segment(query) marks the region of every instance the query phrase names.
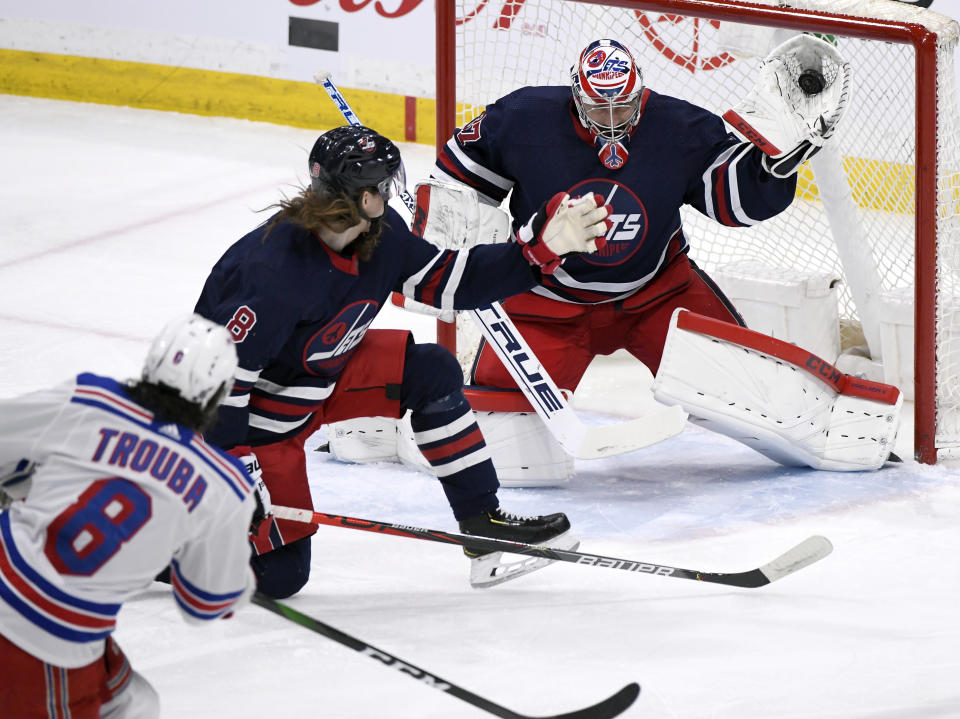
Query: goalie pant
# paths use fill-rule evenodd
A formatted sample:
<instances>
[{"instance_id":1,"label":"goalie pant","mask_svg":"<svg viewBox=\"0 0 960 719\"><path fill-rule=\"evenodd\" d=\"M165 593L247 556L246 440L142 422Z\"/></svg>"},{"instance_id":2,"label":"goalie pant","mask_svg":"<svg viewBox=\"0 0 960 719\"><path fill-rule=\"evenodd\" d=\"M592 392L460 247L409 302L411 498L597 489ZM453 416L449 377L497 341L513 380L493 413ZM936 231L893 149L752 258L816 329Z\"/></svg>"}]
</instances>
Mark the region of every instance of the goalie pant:
<instances>
[{"instance_id":1,"label":"goalie pant","mask_svg":"<svg viewBox=\"0 0 960 719\"><path fill-rule=\"evenodd\" d=\"M330 249L309 231L289 221L266 222L231 246L211 271L195 308L198 313L228 327L235 337L240 366L233 391L220 410L219 421L206 438L240 455L252 448L273 501L283 506L312 507L303 442L324 423L364 416L399 417L409 409L418 446L434 467L457 520L498 507L496 473L481 433L462 394L462 371L449 351L435 344L411 344L409 332L368 329L392 291L441 309L469 309L531 288L540 276L514 244L482 246L460 251L440 250L411 232L395 210L387 208L378 245L368 262ZM275 520L261 523L254 543L260 555L253 560L260 591L276 598L291 596L307 582L310 569L310 537L317 528Z\"/></svg>"},{"instance_id":2,"label":"goalie pant","mask_svg":"<svg viewBox=\"0 0 960 719\"><path fill-rule=\"evenodd\" d=\"M595 356L611 354L624 348L655 374L658 369L672 314L679 307L738 325L745 325L744 321L732 303L706 274L688 257L686 244L678 237L667 248L668 262L653 282L621 301L596 304L579 304L554 301L529 292L505 300L503 306L524 338L560 388L574 392ZM482 341L473 369L473 383L485 387L512 387L513 380L493 349Z\"/></svg>"},{"instance_id":3,"label":"goalie pant","mask_svg":"<svg viewBox=\"0 0 960 719\"><path fill-rule=\"evenodd\" d=\"M84 373L58 386L0 402L0 486L6 486L16 498L0 516L0 704L3 716L51 716L98 717L101 703L112 704L101 716L145 717L158 715L155 692L133 670L111 638L123 602L146 589L161 570L171 565L173 596L184 618L200 625L228 614L246 601L254 586L246 537L254 504L245 468L184 426L154 421L153 414L130 397L124 385L110 378ZM9 486L6 480L25 458L36 463L32 475Z\"/></svg>"}]
</instances>

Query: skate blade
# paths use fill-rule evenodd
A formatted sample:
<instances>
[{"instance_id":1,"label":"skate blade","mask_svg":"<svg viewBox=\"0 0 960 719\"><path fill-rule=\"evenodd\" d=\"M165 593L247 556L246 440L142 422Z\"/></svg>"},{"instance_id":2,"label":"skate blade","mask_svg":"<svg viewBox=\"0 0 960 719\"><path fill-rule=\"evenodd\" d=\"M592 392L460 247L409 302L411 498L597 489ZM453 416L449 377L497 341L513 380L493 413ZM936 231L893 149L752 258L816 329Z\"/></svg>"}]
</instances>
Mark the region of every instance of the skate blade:
<instances>
[{"instance_id":1,"label":"skate blade","mask_svg":"<svg viewBox=\"0 0 960 719\"><path fill-rule=\"evenodd\" d=\"M547 566L556 560L537 557L524 557L520 555L501 552L495 552L471 559L470 585L479 589L492 587L525 575ZM569 551L573 551L579 548L580 540L565 533L539 546L562 549ZM504 555L521 558L514 561L503 561Z\"/></svg>"}]
</instances>

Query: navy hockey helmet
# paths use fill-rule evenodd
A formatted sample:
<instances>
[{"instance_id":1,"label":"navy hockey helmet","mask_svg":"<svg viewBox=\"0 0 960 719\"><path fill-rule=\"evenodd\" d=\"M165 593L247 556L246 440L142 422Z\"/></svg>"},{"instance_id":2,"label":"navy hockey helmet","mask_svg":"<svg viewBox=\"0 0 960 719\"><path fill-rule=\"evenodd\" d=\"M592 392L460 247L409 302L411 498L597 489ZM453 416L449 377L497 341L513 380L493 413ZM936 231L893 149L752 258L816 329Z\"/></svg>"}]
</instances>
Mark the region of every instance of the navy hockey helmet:
<instances>
[{"instance_id":1,"label":"navy hockey helmet","mask_svg":"<svg viewBox=\"0 0 960 719\"><path fill-rule=\"evenodd\" d=\"M392 141L369 128L359 125L345 125L327 131L318 138L309 154L309 169L313 191L318 193L330 189L343 192L353 198L364 189L373 187L377 189L385 201L405 190L405 174L399 150Z\"/></svg>"}]
</instances>

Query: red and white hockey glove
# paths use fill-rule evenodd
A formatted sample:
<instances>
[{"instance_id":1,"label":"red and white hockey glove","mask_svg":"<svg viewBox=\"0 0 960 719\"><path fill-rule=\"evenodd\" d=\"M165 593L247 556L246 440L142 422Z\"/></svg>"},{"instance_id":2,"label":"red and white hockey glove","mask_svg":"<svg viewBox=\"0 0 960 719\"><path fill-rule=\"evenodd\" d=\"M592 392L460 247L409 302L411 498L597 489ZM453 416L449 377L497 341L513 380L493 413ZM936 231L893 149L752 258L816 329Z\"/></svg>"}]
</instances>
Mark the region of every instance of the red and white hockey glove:
<instances>
[{"instance_id":1,"label":"red and white hockey glove","mask_svg":"<svg viewBox=\"0 0 960 719\"><path fill-rule=\"evenodd\" d=\"M540 207L525 225L518 230L516 240L522 247L524 256L533 265L538 266L543 274L551 274L562 264L562 255L574 252L594 253L606 246L605 236L613 224L608 218L612 210L611 206L603 204L602 196L594 194L572 199L565 193L558 193Z\"/></svg>"},{"instance_id":2,"label":"red and white hockey glove","mask_svg":"<svg viewBox=\"0 0 960 719\"><path fill-rule=\"evenodd\" d=\"M253 490L256 506L251 521L251 534L257 534L263 520L272 518L272 505L270 493L263 479L260 463L250 446L239 446L229 450L229 453L235 456L245 467L253 482Z\"/></svg>"}]
</instances>

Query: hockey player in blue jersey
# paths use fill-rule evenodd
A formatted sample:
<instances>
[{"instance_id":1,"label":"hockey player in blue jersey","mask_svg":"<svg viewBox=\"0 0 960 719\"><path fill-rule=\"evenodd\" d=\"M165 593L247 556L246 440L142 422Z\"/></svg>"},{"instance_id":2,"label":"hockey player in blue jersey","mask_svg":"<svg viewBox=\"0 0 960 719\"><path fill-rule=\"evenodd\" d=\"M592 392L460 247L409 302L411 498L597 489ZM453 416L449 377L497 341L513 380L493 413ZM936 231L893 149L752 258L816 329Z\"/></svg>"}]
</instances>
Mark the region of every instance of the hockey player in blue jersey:
<instances>
[{"instance_id":1,"label":"hockey player in blue jersey","mask_svg":"<svg viewBox=\"0 0 960 719\"><path fill-rule=\"evenodd\" d=\"M199 432L215 419L217 405L232 385L237 359L233 341L224 328L194 314L171 322L152 343L139 381L126 384L87 372L51 389L0 401L0 497L9 507L0 514L0 714L8 718L72 717L76 719L149 719L159 716L157 692L131 666L112 635L123 602L150 586L156 574L169 566L174 598L187 621L201 624L227 615L245 603L254 587L248 532L255 505L253 482L239 461L203 441Z\"/></svg>"},{"instance_id":2,"label":"hockey player in blue jersey","mask_svg":"<svg viewBox=\"0 0 960 719\"><path fill-rule=\"evenodd\" d=\"M717 406L745 406L729 398L730 377L743 377L742 367L706 374L704 365L663 372L667 356L673 365L682 364L680 353L663 354L680 308L740 328L744 320L712 280L688 256L689 244L681 219L680 207L687 205L727 227L743 227L760 223L784 211L794 201L797 169L831 138L850 99L850 66L832 45L809 35L799 35L774 48L761 65L755 88L722 118L702 108L646 87L640 68L627 48L612 38L588 43L571 69L569 86L525 86L487 105L482 113L456 131L439 152L432 180L417 188L418 212L457 215L457 193L469 188L488 206L498 207L507 197L514 228L541 203L558 192L601 195L613 209L605 248L593 254L575 255L529 290L502 303L529 346L560 388L575 391L593 357L624 349L645 364L656 377L655 396L668 404L678 404L700 422L705 412L698 399L709 392L701 387L681 401L678 393L663 389L668 376L699 379L717 398ZM781 462L819 467L876 468L887 453L864 450L869 459L830 460L830 421L803 438L783 436L782 422L763 427L763 442L748 418L715 415L702 425L730 435ZM491 347L483 343L472 370L475 385L513 389L516 384ZM791 417L794 405L757 404L756 397L790 398L802 395L760 387L750 395L755 417ZM529 443L518 446L507 441L496 445L498 460L512 450L511 465L530 466ZM824 416L832 415L830 402L824 403ZM887 411L880 411L877 422L886 422ZM437 200L452 197L448 207Z\"/></svg>"},{"instance_id":3,"label":"hockey player in blue jersey","mask_svg":"<svg viewBox=\"0 0 960 719\"><path fill-rule=\"evenodd\" d=\"M608 209L594 199L572 204L562 194L530 212L529 243L481 246L458 252L439 249L411 233L397 212L385 203L405 182L400 153L390 140L363 126L345 126L325 132L308 155L311 184L291 199L280 201L278 213L230 247L212 269L196 305L196 312L226 326L236 341L240 364L235 385L207 439L229 450L262 476L274 504L311 509L303 442L323 424L358 417L400 417L409 409L417 444L434 468L462 532L542 544L554 541L571 547L568 518L560 513L525 518L509 514L498 508L498 481L483 438L462 392L462 371L450 352L437 344L415 344L408 330L369 329L372 320L394 290L424 304L447 310L476 307L532 288L542 279L541 267L552 269L566 253L595 251L595 239L605 233ZM306 583L310 572L311 538L317 527L273 518L262 524L254 540L258 555L253 562L260 591L277 598L293 595ZM474 558L472 576L502 577L504 571L492 554Z\"/></svg>"},{"instance_id":4,"label":"hockey player in blue jersey","mask_svg":"<svg viewBox=\"0 0 960 719\"><path fill-rule=\"evenodd\" d=\"M648 88L631 53L617 41L605 39L588 44L572 69L570 86L524 87L488 105L483 113L455 133L438 155L434 176L469 184L485 201L498 206L510 192L509 208L515 224L555 192L600 193L613 208L613 224L606 247L596 254L569 257L561 268L528 291L505 301L504 308L560 388L575 390L592 357L625 348L656 374L671 314L679 306L718 319L743 324L734 306L688 256L689 245L681 223L680 206L687 204L728 226L747 226L776 215L793 202L797 176L775 176L764 165L762 151L728 132L720 116ZM491 348L484 346L473 369L475 383L508 388L515 385Z\"/></svg>"}]
</instances>

